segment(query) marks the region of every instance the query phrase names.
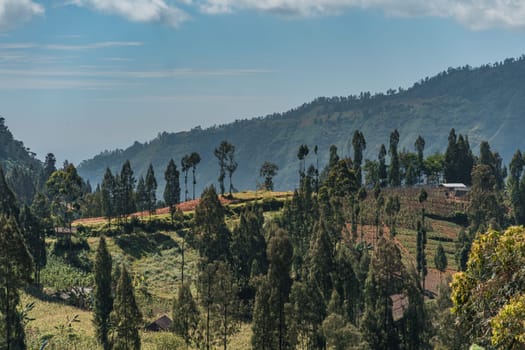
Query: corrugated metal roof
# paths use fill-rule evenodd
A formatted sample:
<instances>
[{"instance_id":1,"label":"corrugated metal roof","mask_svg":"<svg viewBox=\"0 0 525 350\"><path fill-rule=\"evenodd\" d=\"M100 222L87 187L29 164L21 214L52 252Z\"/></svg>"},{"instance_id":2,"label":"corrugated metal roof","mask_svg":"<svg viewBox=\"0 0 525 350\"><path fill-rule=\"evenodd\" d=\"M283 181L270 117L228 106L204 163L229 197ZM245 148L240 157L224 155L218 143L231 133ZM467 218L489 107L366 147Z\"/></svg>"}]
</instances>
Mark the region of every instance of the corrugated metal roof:
<instances>
[{"instance_id":1,"label":"corrugated metal roof","mask_svg":"<svg viewBox=\"0 0 525 350\"><path fill-rule=\"evenodd\" d=\"M446 188L467 188L467 186L465 184L461 183L443 183L439 185Z\"/></svg>"}]
</instances>

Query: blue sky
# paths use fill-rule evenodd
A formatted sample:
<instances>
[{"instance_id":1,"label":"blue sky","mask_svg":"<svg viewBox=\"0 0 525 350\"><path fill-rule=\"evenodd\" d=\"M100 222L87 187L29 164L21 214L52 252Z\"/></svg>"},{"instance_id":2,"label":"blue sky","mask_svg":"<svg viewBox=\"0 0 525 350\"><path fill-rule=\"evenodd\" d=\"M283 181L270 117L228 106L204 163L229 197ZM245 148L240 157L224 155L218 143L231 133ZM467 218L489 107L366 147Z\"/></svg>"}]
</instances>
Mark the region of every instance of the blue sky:
<instances>
[{"instance_id":1,"label":"blue sky","mask_svg":"<svg viewBox=\"0 0 525 350\"><path fill-rule=\"evenodd\" d=\"M525 1L481 0L192 0L0 0L0 112L15 135L42 158L49 152L54 152L59 160L68 159L76 163L105 149L124 148L136 140L144 142L155 137L158 132L187 130L197 125L206 126L283 111L322 96L357 94L361 91L381 92L389 88L408 87L418 80L454 66L469 64L475 66L525 54Z\"/></svg>"}]
</instances>

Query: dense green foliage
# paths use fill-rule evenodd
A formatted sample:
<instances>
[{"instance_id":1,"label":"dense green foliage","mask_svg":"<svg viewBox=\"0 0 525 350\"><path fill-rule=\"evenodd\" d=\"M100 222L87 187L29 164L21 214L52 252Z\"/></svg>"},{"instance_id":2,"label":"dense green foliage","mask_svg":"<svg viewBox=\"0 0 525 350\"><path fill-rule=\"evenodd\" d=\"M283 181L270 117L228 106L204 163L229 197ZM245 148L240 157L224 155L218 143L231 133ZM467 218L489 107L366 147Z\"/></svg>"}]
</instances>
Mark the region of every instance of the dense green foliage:
<instances>
[{"instance_id":1,"label":"dense green foliage","mask_svg":"<svg viewBox=\"0 0 525 350\"><path fill-rule=\"evenodd\" d=\"M120 270L120 276L117 282L113 310L111 314L111 322L114 334L112 340L112 348L116 350L138 350L142 347L140 345L139 328L142 323L142 315L137 305L131 278L126 268L123 264Z\"/></svg>"},{"instance_id":2,"label":"dense green foliage","mask_svg":"<svg viewBox=\"0 0 525 350\"><path fill-rule=\"evenodd\" d=\"M94 278L95 282L93 306L94 316L93 322L95 323L97 340L103 346L104 350L110 349L110 343L108 337L110 326L110 314L113 308L112 282L112 278L111 274L112 270L112 258L108 251L104 237L101 237L97 251L94 267L95 274Z\"/></svg>"}]
</instances>

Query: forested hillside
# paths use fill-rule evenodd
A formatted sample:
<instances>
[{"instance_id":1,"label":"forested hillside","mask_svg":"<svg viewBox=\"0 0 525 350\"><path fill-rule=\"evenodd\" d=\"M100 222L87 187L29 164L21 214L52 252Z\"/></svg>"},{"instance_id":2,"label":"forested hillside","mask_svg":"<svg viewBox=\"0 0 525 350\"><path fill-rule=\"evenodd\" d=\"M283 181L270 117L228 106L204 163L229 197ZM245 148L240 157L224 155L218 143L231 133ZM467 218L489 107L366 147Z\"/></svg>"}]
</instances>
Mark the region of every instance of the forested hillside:
<instances>
[{"instance_id":1,"label":"forested hillside","mask_svg":"<svg viewBox=\"0 0 525 350\"><path fill-rule=\"evenodd\" d=\"M5 119L0 117L0 165L4 170L8 184L14 190L21 201L27 204L31 203L38 187L42 185L43 168L42 164L36 157L36 155L24 146L23 142L15 139L5 123Z\"/></svg>"},{"instance_id":2,"label":"forested hillside","mask_svg":"<svg viewBox=\"0 0 525 350\"><path fill-rule=\"evenodd\" d=\"M218 182L219 168L213 151L223 140L227 140L236 147L235 157L238 164L233 181L237 190L255 188L257 182L263 182L259 177L259 169L266 160L278 165L280 170L274 180L276 189L290 189L296 187L299 167L297 152L299 145L306 144L311 148L306 163L316 163L316 158L313 149L317 144L320 166L324 166L328 161L330 145L335 144L342 155L350 155L351 140L354 130L360 130L366 137L365 158L376 159L381 144L388 144L389 133L396 128L400 134L399 149L414 150L414 143L418 135L422 135L427 144L426 153L443 152L447 142L446 136L452 127L458 132L468 136L472 148L476 149L482 140L486 140L499 151L506 164L516 149L525 147L525 140L520 136L525 122L525 60L523 57L476 68L469 67L451 68L431 78L424 78L407 90L390 90L385 94L372 95L366 92L359 96L320 98L290 111L253 119L238 120L233 123L205 129L198 127L186 132L172 133L160 133L157 138L144 144L137 143L124 150L107 151L79 165L79 174L93 183L99 183L107 166L115 173L128 158L137 174L145 175L148 165L152 162L156 172L160 174L171 157L180 162L182 156L196 151L202 158L197 171L197 194L209 184Z\"/></svg>"}]
</instances>

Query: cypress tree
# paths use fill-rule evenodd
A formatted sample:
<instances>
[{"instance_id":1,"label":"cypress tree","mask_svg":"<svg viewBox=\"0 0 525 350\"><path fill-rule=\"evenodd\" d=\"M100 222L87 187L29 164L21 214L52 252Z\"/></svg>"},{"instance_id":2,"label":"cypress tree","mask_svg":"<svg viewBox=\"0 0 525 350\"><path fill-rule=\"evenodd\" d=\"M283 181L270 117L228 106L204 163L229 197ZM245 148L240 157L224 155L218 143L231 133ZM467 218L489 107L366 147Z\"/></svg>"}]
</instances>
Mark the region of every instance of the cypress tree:
<instances>
[{"instance_id":1,"label":"cypress tree","mask_svg":"<svg viewBox=\"0 0 525 350\"><path fill-rule=\"evenodd\" d=\"M293 254L293 247L287 234L283 229L277 229L270 233L272 237L269 242L267 250L267 254L269 262L268 278L271 286L269 300L271 308L271 313L276 326L273 333L273 339L277 341L275 348L281 350L288 347L288 342L287 338L288 328L285 312L285 304L288 302L292 281L290 277L290 270Z\"/></svg>"},{"instance_id":2,"label":"cypress tree","mask_svg":"<svg viewBox=\"0 0 525 350\"><path fill-rule=\"evenodd\" d=\"M179 172L175 163L171 158L164 174L165 176L166 184L164 192L164 200L166 204L169 208L172 222L173 224L173 218L176 210L176 206L180 201L180 193L181 191L179 181Z\"/></svg>"},{"instance_id":3,"label":"cypress tree","mask_svg":"<svg viewBox=\"0 0 525 350\"><path fill-rule=\"evenodd\" d=\"M110 327L110 314L113 308L112 285L111 270L112 272L112 258L107 248L105 239L102 235L100 239L95 260L94 269L95 275L94 302L94 317L93 321L98 342L103 346L104 350L110 349L110 343L108 338L108 334Z\"/></svg>"},{"instance_id":4,"label":"cypress tree","mask_svg":"<svg viewBox=\"0 0 525 350\"><path fill-rule=\"evenodd\" d=\"M255 298L253 314L252 329L252 337L251 342L253 350L266 350L273 349L273 341L274 319L271 314L270 297L271 285L266 275L259 278L257 282L258 286Z\"/></svg>"},{"instance_id":5,"label":"cypress tree","mask_svg":"<svg viewBox=\"0 0 525 350\"><path fill-rule=\"evenodd\" d=\"M120 276L117 283L116 292L111 319L112 326L115 332L115 339L113 339L113 350L140 350L141 344L139 333L139 328L142 323L142 315L138 307L135 299L134 290L130 276L125 266L123 264L120 270Z\"/></svg>"},{"instance_id":6,"label":"cypress tree","mask_svg":"<svg viewBox=\"0 0 525 350\"><path fill-rule=\"evenodd\" d=\"M179 289L173 304L173 331L178 335L182 337L188 347L190 346L197 330L199 319L199 310L191 292L190 287L186 284L182 284Z\"/></svg>"},{"instance_id":7,"label":"cypress tree","mask_svg":"<svg viewBox=\"0 0 525 350\"><path fill-rule=\"evenodd\" d=\"M19 220L22 233L28 249L34 260L35 266L34 282L38 287L40 284L40 270L46 265L46 261L45 230L40 219L36 217L28 206L24 206L21 211Z\"/></svg>"},{"instance_id":8,"label":"cypress tree","mask_svg":"<svg viewBox=\"0 0 525 350\"><path fill-rule=\"evenodd\" d=\"M148 194L147 192L144 178L141 176L138 181L136 189L136 195L135 197L137 209L141 212L145 211L148 207Z\"/></svg>"},{"instance_id":9,"label":"cypress tree","mask_svg":"<svg viewBox=\"0 0 525 350\"><path fill-rule=\"evenodd\" d=\"M363 134L358 129L354 133L352 140L352 143L354 151L354 160L353 158L354 172L355 172L358 185L361 186L362 182L362 173L361 168L363 157L363 152L366 148L366 141Z\"/></svg>"},{"instance_id":10,"label":"cypress tree","mask_svg":"<svg viewBox=\"0 0 525 350\"><path fill-rule=\"evenodd\" d=\"M156 198L157 182L155 177L154 170L152 164L150 164L146 175L145 182L145 188L147 196L147 208L149 212L150 216L155 213L156 205Z\"/></svg>"},{"instance_id":11,"label":"cypress tree","mask_svg":"<svg viewBox=\"0 0 525 350\"><path fill-rule=\"evenodd\" d=\"M379 164L378 169L378 175L380 184L382 187L386 185L386 181L388 176L387 172L386 161L386 153L387 155L386 149L384 144L382 144L378 155L378 160Z\"/></svg>"},{"instance_id":12,"label":"cypress tree","mask_svg":"<svg viewBox=\"0 0 525 350\"><path fill-rule=\"evenodd\" d=\"M202 192L201 200L195 210L195 227L194 231L197 239L198 247L201 256L206 258L210 262L217 260L229 261L230 255L230 233L225 223L225 211L212 185Z\"/></svg>"},{"instance_id":13,"label":"cypress tree","mask_svg":"<svg viewBox=\"0 0 525 350\"><path fill-rule=\"evenodd\" d=\"M130 163L128 159L123 165L120 176L120 184L121 196L120 198L121 202L121 206L123 210L122 215L124 215L126 222L127 220L127 216L131 214L136 211L135 199L134 196L135 180L133 171Z\"/></svg>"},{"instance_id":14,"label":"cypress tree","mask_svg":"<svg viewBox=\"0 0 525 350\"><path fill-rule=\"evenodd\" d=\"M448 261L442 244L440 243L437 248L436 253L434 258L435 268L439 270L440 274L440 280L441 278L441 273L443 273L446 269L448 265Z\"/></svg>"},{"instance_id":15,"label":"cypress tree","mask_svg":"<svg viewBox=\"0 0 525 350\"><path fill-rule=\"evenodd\" d=\"M425 282L426 276L428 272L427 267L427 263L425 249L427 241L426 235L426 231L421 222L422 221L418 221L417 224L417 271L420 276L422 282L423 292L425 287Z\"/></svg>"},{"instance_id":16,"label":"cypress tree","mask_svg":"<svg viewBox=\"0 0 525 350\"><path fill-rule=\"evenodd\" d=\"M33 259L25 244L23 237L17 224L14 217L2 213L0 216L0 330L2 330L0 337L0 348L10 350L26 349L25 336L19 315L17 309L20 299L19 290L31 282L31 278L33 271ZM0 180L0 188L4 188L5 182Z\"/></svg>"},{"instance_id":17,"label":"cypress tree","mask_svg":"<svg viewBox=\"0 0 525 350\"><path fill-rule=\"evenodd\" d=\"M115 179L109 168L107 168L102 181L101 186L101 198L102 202L101 205L104 215L108 220L108 222L111 226L111 218L116 215L115 208L115 196L116 186Z\"/></svg>"},{"instance_id":18,"label":"cypress tree","mask_svg":"<svg viewBox=\"0 0 525 350\"><path fill-rule=\"evenodd\" d=\"M416 172L418 183L421 183L421 176L424 170L424 155L425 141L421 135L420 134L416 140L414 145L417 152L417 167Z\"/></svg>"},{"instance_id":19,"label":"cypress tree","mask_svg":"<svg viewBox=\"0 0 525 350\"><path fill-rule=\"evenodd\" d=\"M390 146L389 150L390 160L390 164L388 176L390 186L397 187L401 185L400 163L397 148L399 141L399 133L396 128L391 134L390 137Z\"/></svg>"}]
</instances>

